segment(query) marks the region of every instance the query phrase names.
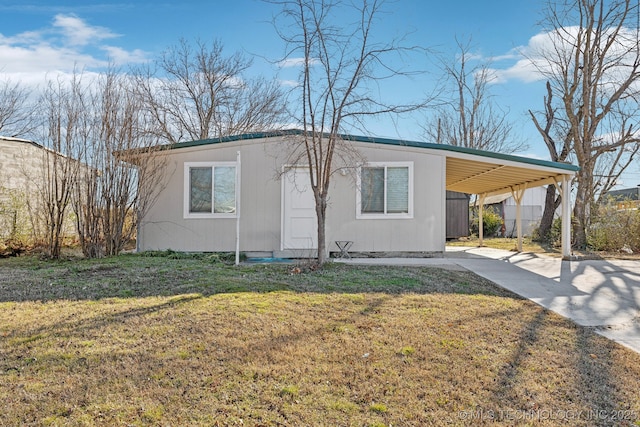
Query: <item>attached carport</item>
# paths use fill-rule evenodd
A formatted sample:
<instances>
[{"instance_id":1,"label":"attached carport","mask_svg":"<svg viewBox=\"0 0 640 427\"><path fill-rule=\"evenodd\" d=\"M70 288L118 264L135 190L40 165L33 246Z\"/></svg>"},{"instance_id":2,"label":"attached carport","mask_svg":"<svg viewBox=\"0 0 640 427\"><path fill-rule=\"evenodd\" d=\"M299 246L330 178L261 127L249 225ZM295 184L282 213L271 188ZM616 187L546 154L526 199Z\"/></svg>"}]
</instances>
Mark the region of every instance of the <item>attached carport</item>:
<instances>
[{"instance_id":1,"label":"attached carport","mask_svg":"<svg viewBox=\"0 0 640 427\"><path fill-rule=\"evenodd\" d=\"M423 148L440 152L446 157L446 172L445 189L453 191L477 195L481 209L487 196L510 193L517 202L516 223L518 242L518 251L522 252L522 228L520 212L522 198L526 189L550 184L554 184L560 188L562 199L561 218L571 218L571 183L579 167L571 164L548 161L443 144L342 135L342 139L346 140ZM571 254L571 220L563 220L561 238L562 256L568 258ZM479 228L480 232L480 245L482 245L482 223Z\"/></svg>"},{"instance_id":2,"label":"attached carport","mask_svg":"<svg viewBox=\"0 0 640 427\"><path fill-rule=\"evenodd\" d=\"M441 146L437 148L446 150L446 190L478 195L480 209L479 217L482 222L482 207L487 196L509 193L513 196L517 204L516 215L516 224L518 240L517 250L522 252L522 229L520 208L524 191L530 188L551 184L557 185L561 190L562 201L561 212L562 219L571 218L571 182L579 168L574 165L541 160L452 146ZM561 240L562 244L562 254L565 258L571 256L571 220L563 220ZM480 222L479 231L480 246L483 242L482 227Z\"/></svg>"}]
</instances>

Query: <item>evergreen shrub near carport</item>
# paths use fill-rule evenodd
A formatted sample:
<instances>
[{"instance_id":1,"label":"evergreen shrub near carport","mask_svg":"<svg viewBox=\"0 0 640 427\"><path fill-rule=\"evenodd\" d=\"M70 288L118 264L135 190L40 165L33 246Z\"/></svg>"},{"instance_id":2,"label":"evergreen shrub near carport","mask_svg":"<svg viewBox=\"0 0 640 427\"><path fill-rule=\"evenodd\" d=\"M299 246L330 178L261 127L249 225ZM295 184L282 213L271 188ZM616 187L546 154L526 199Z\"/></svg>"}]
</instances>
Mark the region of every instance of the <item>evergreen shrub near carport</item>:
<instances>
[{"instance_id":1,"label":"evergreen shrub near carport","mask_svg":"<svg viewBox=\"0 0 640 427\"><path fill-rule=\"evenodd\" d=\"M496 236L500 229L503 225L504 221L495 208L491 207L483 209L483 237L491 237ZM471 210L472 218L470 229L472 235L478 236L479 226L478 211L476 207Z\"/></svg>"}]
</instances>

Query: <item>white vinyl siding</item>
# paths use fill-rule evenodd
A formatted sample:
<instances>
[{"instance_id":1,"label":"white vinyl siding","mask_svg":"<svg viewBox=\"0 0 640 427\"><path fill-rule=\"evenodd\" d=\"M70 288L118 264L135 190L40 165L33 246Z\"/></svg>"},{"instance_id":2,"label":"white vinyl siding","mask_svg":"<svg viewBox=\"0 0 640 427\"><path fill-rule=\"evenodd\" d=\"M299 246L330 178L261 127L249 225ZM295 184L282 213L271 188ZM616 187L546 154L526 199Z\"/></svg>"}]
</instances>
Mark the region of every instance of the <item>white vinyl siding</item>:
<instances>
[{"instance_id":1,"label":"white vinyl siding","mask_svg":"<svg viewBox=\"0 0 640 427\"><path fill-rule=\"evenodd\" d=\"M184 218L232 218L236 216L236 162L189 162L184 164Z\"/></svg>"},{"instance_id":2,"label":"white vinyl siding","mask_svg":"<svg viewBox=\"0 0 640 427\"><path fill-rule=\"evenodd\" d=\"M360 219L375 218L413 218L413 162L389 162L387 163L369 163L361 167L358 175L357 206L356 217Z\"/></svg>"}]
</instances>

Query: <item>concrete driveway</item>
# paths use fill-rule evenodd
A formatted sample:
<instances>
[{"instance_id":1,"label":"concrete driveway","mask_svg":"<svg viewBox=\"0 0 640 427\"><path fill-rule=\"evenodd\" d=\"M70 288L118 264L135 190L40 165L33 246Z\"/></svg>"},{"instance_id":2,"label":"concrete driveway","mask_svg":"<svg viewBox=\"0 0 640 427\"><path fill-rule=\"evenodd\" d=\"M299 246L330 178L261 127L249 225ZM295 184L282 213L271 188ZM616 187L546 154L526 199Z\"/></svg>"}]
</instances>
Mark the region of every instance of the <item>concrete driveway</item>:
<instances>
[{"instance_id":1,"label":"concrete driveway","mask_svg":"<svg viewBox=\"0 0 640 427\"><path fill-rule=\"evenodd\" d=\"M640 353L640 261L608 260L578 260L564 261L558 258L538 254L513 252L488 248L448 247L445 256L440 258L356 258L341 262L364 264L411 265L429 265L450 268L463 268L471 271L546 308L572 320L580 325L590 327L600 334Z\"/></svg>"}]
</instances>

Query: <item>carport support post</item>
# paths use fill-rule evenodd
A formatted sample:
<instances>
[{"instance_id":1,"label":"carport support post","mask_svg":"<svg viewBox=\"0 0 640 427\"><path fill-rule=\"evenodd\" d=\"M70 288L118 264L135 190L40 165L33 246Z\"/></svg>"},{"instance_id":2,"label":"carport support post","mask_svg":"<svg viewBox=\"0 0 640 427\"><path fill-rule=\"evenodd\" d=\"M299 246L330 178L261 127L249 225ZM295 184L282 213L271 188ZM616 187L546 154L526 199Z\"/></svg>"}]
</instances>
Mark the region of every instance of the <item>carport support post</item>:
<instances>
[{"instance_id":1,"label":"carport support post","mask_svg":"<svg viewBox=\"0 0 640 427\"><path fill-rule=\"evenodd\" d=\"M486 194L487 193L484 193L479 195L478 203L479 203L478 215L479 221L479 228L478 232L479 240L479 246L483 246L483 210Z\"/></svg>"},{"instance_id":2,"label":"carport support post","mask_svg":"<svg viewBox=\"0 0 640 427\"><path fill-rule=\"evenodd\" d=\"M561 239L562 255L564 259L570 258L571 254L571 205L570 201L571 185L571 177L568 175L563 175L561 188L562 194L561 198L562 204L562 220Z\"/></svg>"},{"instance_id":3,"label":"carport support post","mask_svg":"<svg viewBox=\"0 0 640 427\"><path fill-rule=\"evenodd\" d=\"M517 251L522 253L522 232L521 209L521 205L522 199L524 195L525 189L524 188L516 190L512 189L512 195L516 203L516 217L517 239Z\"/></svg>"}]
</instances>

